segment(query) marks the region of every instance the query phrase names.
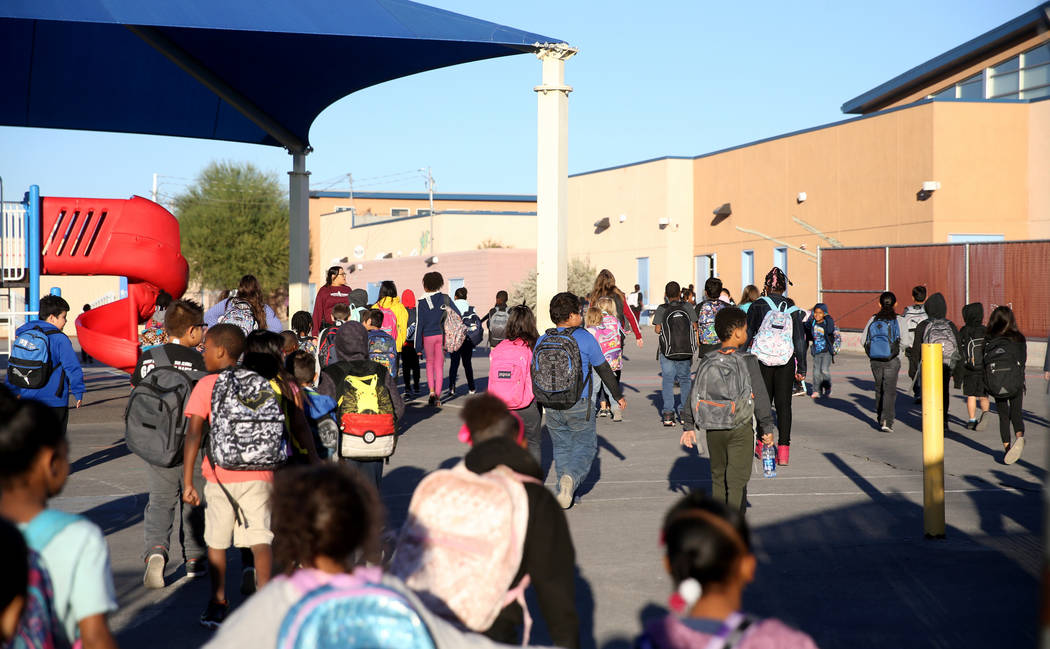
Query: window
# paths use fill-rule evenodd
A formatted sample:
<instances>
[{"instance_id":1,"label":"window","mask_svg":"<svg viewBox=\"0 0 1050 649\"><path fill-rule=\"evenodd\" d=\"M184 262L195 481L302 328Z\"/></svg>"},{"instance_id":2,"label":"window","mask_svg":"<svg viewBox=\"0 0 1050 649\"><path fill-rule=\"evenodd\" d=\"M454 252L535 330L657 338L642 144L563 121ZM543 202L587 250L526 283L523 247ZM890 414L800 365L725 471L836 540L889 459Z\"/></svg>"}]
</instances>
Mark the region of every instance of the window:
<instances>
[{"instance_id":1,"label":"window","mask_svg":"<svg viewBox=\"0 0 1050 649\"><path fill-rule=\"evenodd\" d=\"M416 216L430 216L431 212L432 211L428 208L419 208L421 209L416 209Z\"/></svg>"},{"instance_id":2,"label":"window","mask_svg":"<svg viewBox=\"0 0 1050 649\"><path fill-rule=\"evenodd\" d=\"M778 247L774 249L774 265L782 270L785 276L789 276L788 271L788 266L787 247ZM785 295L787 294L787 290L784 291Z\"/></svg>"},{"instance_id":3,"label":"window","mask_svg":"<svg viewBox=\"0 0 1050 649\"><path fill-rule=\"evenodd\" d=\"M1050 95L1050 43L1046 43L1021 54L1022 61L1021 78L1021 99L1032 99Z\"/></svg>"},{"instance_id":4,"label":"window","mask_svg":"<svg viewBox=\"0 0 1050 649\"><path fill-rule=\"evenodd\" d=\"M963 99L984 99L984 83L983 74L980 73L958 83L958 98Z\"/></svg>"},{"instance_id":5,"label":"window","mask_svg":"<svg viewBox=\"0 0 1050 649\"><path fill-rule=\"evenodd\" d=\"M349 212L351 216L356 216L356 209L351 206L336 206L334 211L338 213L341 212Z\"/></svg>"},{"instance_id":6,"label":"window","mask_svg":"<svg viewBox=\"0 0 1050 649\"><path fill-rule=\"evenodd\" d=\"M394 218L408 217L410 214L409 208L391 208L391 217Z\"/></svg>"},{"instance_id":7,"label":"window","mask_svg":"<svg viewBox=\"0 0 1050 649\"><path fill-rule=\"evenodd\" d=\"M649 257L643 257L641 258L636 258L637 266L637 283L639 284L642 295L642 301L643 305L648 305L650 295L649 290Z\"/></svg>"},{"instance_id":8,"label":"window","mask_svg":"<svg viewBox=\"0 0 1050 649\"><path fill-rule=\"evenodd\" d=\"M1005 240L1004 235L1000 234L948 234L948 243L969 243L992 242L1000 242Z\"/></svg>"},{"instance_id":9,"label":"window","mask_svg":"<svg viewBox=\"0 0 1050 649\"><path fill-rule=\"evenodd\" d=\"M741 290L748 285L754 284L754 250L744 250L741 254Z\"/></svg>"}]
</instances>

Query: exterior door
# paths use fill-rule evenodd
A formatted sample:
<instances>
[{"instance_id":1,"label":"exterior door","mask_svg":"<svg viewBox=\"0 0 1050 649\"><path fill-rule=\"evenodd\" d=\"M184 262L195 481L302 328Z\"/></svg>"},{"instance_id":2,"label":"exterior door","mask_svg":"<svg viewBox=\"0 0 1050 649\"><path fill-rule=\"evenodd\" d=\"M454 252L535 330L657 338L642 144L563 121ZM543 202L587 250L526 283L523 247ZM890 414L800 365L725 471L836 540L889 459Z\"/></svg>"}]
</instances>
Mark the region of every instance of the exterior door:
<instances>
[{"instance_id":1,"label":"exterior door","mask_svg":"<svg viewBox=\"0 0 1050 649\"><path fill-rule=\"evenodd\" d=\"M649 257L637 258L637 282L640 287L642 295L642 301L643 305L648 305L650 296L649 287Z\"/></svg>"}]
</instances>

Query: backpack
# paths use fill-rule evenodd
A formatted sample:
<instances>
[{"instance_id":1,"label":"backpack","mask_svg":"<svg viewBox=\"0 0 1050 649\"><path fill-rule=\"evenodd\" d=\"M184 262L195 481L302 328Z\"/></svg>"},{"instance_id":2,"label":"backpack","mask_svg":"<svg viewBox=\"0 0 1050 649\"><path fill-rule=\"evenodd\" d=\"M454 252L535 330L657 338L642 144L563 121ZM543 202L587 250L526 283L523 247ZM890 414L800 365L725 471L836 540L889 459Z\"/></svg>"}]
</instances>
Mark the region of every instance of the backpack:
<instances>
[{"instance_id":1,"label":"backpack","mask_svg":"<svg viewBox=\"0 0 1050 649\"><path fill-rule=\"evenodd\" d=\"M443 296L444 302L442 307L443 313L441 317L443 337L443 342L444 350L451 353L458 351L461 348L466 337L466 328L460 315L450 308L447 296Z\"/></svg>"},{"instance_id":2,"label":"backpack","mask_svg":"<svg viewBox=\"0 0 1050 649\"><path fill-rule=\"evenodd\" d=\"M506 329L509 319L509 310L505 307L501 308L497 307L489 318L489 341L490 347L495 347L506 338Z\"/></svg>"},{"instance_id":3,"label":"backpack","mask_svg":"<svg viewBox=\"0 0 1050 649\"><path fill-rule=\"evenodd\" d=\"M15 633L8 643L3 646L7 649L51 649L64 646L65 632L60 619L53 606L54 593L50 577L37 551L28 549L28 577L23 612L15 628Z\"/></svg>"},{"instance_id":4,"label":"backpack","mask_svg":"<svg viewBox=\"0 0 1050 649\"><path fill-rule=\"evenodd\" d=\"M124 413L126 445L130 451L152 465L160 467L173 467L182 463L184 438L188 420L184 415L184 408L195 382L204 376L203 372L186 373L173 367L163 346L153 348L154 367L132 391Z\"/></svg>"},{"instance_id":5,"label":"backpack","mask_svg":"<svg viewBox=\"0 0 1050 649\"><path fill-rule=\"evenodd\" d=\"M800 310L794 306L787 306L787 301L781 302L779 306L767 296L761 298L769 305L770 309L765 315L758 330L753 339L750 351L763 364L767 366L779 366L787 364L794 353L793 330L793 313Z\"/></svg>"},{"instance_id":6,"label":"backpack","mask_svg":"<svg viewBox=\"0 0 1050 649\"><path fill-rule=\"evenodd\" d=\"M397 330L397 322L395 314L390 308L385 307L373 306L378 309L383 313L383 320L380 329L388 334L396 340L398 331Z\"/></svg>"},{"instance_id":7,"label":"backpack","mask_svg":"<svg viewBox=\"0 0 1050 649\"><path fill-rule=\"evenodd\" d=\"M436 644L420 614L403 595L381 583L381 572L359 567L353 574L324 575L315 570L299 569L287 580L301 595L286 613L280 626L276 647L283 649L435 649Z\"/></svg>"},{"instance_id":8,"label":"backpack","mask_svg":"<svg viewBox=\"0 0 1050 649\"><path fill-rule=\"evenodd\" d=\"M870 359L883 361L893 359L899 354L901 338L900 328L896 319L888 320L876 318L872 320L867 330L864 345L865 351Z\"/></svg>"},{"instance_id":9,"label":"backpack","mask_svg":"<svg viewBox=\"0 0 1050 649\"><path fill-rule=\"evenodd\" d=\"M229 470L272 470L284 464L288 458L288 449L285 438L285 416L280 398L267 379L253 371L240 367L231 367L222 371L216 379L212 393L211 431L207 448L209 460L219 467Z\"/></svg>"},{"instance_id":10,"label":"backpack","mask_svg":"<svg viewBox=\"0 0 1050 649\"><path fill-rule=\"evenodd\" d=\"M391 373L396 366L397 353L396 352L396 344L394 338L386 334L385 330L372 330L368 332L368 352L370 360L379 363Z\"/></svg>"},{"instance_id":11,"label":"backpack","mask_svg":"<svg viewBox=\"0 0 1050 649\"><path fill-rule=\"evenodd\" d=\"M622 343L620 334L621 328L619 321L615 316L606 314L599 325L588 329L598 342L605 358L614 372L622 369Z\"/></svg>"},{"instance_id":12,"label":"backpack","mask_svg":"<svg viewBox=\"0 0 1050 649\"><path fill-rule=\"evenodd\" d=\"M338 452L339 457L359 459L380 459L390 457L396 448L396 421L392 399L385 382L388 372L382 365L372 362L364 374L350 374L350 363L339 363L325 370L333 380L336 386L337 415L341 433L339 437Z\"/></svg>"},{"instance_id":13,"label":"backpack","mask_svg":"<svg viewBox=\"0 0 1050 649\"><path fill-rule=\"evenodd\" d=\"M583 395L584 383L584 374L579 346L572 334L577 328L571 327L559 331L557 328L548 329L544 337L534 348L531 369L532 387L536 401L546 408L557 410L567 410L579 401Z\"/></svg>"},{"instance_id":14,"label":"backpack","mask_svg":"<svg viewBox=\"0 0 1050 649\"><path fill-rule=\"evenodd\" d=\"M699 362L689 397L689 401L696 428L706 430L731 430L750 420L754 414L754 396L744 352L725 353L721 350L714 350L703 356Z\"/></svg>"},{"instance_id":15,"label":"backpack","mask_svg":"<svg viewBox=\"0 0 1050 649\"><path fill-rule=\"evenodd\" d=\"M911 348L914 343L915 334L918 324L929 319L923 306L919 305L913 305L906 308L902 316L904 326L901 332L901 341L905 348Z\"/></svg>"},{"instance_id":16,"label":"backpack","mask_svg":"<svg viewBox=\"0 0 1050 649\"><path fill-rule=\"evenodd\" d=\"M169 342L169 338L162 325L153 320L151 320L139 335L138 340L140 348L143 351L165 344Z\"/></svg>"},{"instance_id":17,"label":"backpack","mask_svg":"<svg viewBox=\"0 0 1050 649\"><path fill-rule=\"evenodd\" d=\"M832 350L832 354L836 355L840 352L843 343L842 338L840 331L838 327L836 327L833 334Z\"/></svg>"},{"instance_id":18,"label":"backpack","mask_svg":"<svg viewBox=\"0 0 1050 649\"><path fill-rule=\"evenodd\" d=\"M979 371L983 369L984 365L984 353L986 329L984 326L980 326L967 330L967 335L963 342L965 356L964 361L966 369L972 371Z\"/></svg>"},{"instance_id":19,"label":"backpack","mask_svg":"<svg viewBox=\"0 0 1050 649\"><path fill-rule=\"evenodd\" d=\"M303 391L305 394L304 409L309 426L314 439L315 447L321 460L335 456L339 437L339 427L335 414L336 404L334 400L326 395L322 395L312 388L304 387Z\"/></svg>"},{"instance_id":20,"label":"backpack","mask_svg":"<svg viewBox=\"0 0 1050 649\"><path fill-rule=\"evenodd\" d=\"M484 330L480 319L473 307L470 307L462 317L462 321L466 329L466 338L476 347L482 343L484 335Z\"/></svg>"},{"instance_id":21,"label":"backpack","mask_svg":"<svg viewBox=\"0 0 1050 649\"><path fill-rule=\"evenodd\" d=\"M950 322L945 318L928 319L923 336L923 344L942 344L942 362L952 368L959 362L960 357L956 335Z\"/></svg>"},{"instance_id":22,"label":"backpack","mask_svg":"<svg viewBox=\"0 0 1050 649\"><path fill-rule=\"evenodd\" d=\"M17 336L8 360L7 377L9 383L19 388L28 389L40 389L48 383L54 368L49 347L49 336L61 333L57 328L45 329L40 326L33 326Z\"/></svg>"},{"instance_id":23,"label":"backpack","mask_svg":"<svg viewBox=\"0 0 1050 649\"><path fill-rule=\"evenodd\" d=\"M1012 398L1022 393L1024 389L1024 369L1019 358L1015 354L1008 340L1003 338L993 338L985 343L983 351L983 362L985 383L990 395L996 399Z\"/></svg>"},{"instance_id":24,"label":"backpack","mask_svg":"<svg viewBox=\"0 0 1050 649\"><path fill-rule=\"evenodd\" d=\"M240 328L246 336L259 328L258 322L256 321L253 309L250 303L242 299L231 298L227 304L225 311L218 319L218 323L223 324L232 324Z\"/></svg>"},{"instance_id":25,"label":"backpack","mask_svg":"<svg viewBox=\"0 0 1050 649\"><path fill-rule=\"evenodd\" d=\"M696 338L693 334L693 327L687 311L687 305L683 302L668 303L660 334L660 347L664 356L670 360L692 360L697 351Z\"/></svg>"},{"instance_id":26,"label":"backpack","mask_svg":"<svg viewBox=\"0 0 1050 649\"><path fill-rule=\"evenodd\" d=\"M347 321L363 322L363 316L367 310L364 306L359 306L351 302L349 305L350 309L350 313Z\"/></svg>"},{"instance_id":27,"label":"backpack","mask_svg":"<svg viewBox=\"0 0 1050 649\"><path fill-rule=\"evenodd\" d=\"M534 399L530 369L533 353L524 342L517 340L505 340L490 351L490 361L489 380L487 391L503 400L509 409L516 410L528 406Z\"/></svg>"},{"instance_id":28,"label":"backpack","mask_svg":"<svg viewBox=\"0 0 1050 649\"><path fill-rule=\"evenodd\" d=\"M297 349L304 351L316 356L317 352L316 338L312 336L305 336L303 337L297 337L298 341Z\"/></svg>"},{"instance_id":29,"label":"backpack","mask_svg":"<svg viewBox=\"0 0 1050 649\"><path fill-rule=\"evenodd\" d=\"M715 317L719 311L728 305L720 300L706 300L701 302L697 309L699 337L701 343L706 345L719 344L719 339L715 331L714 325Z\"/></svg>"},{"instance_id":30,"label":"backpack","mask_svg":"<svg viewBox=\"0 0 1050 649\"><path fill-rule=\"evenodd\" d=\"M521 604L526 620L525 642L529 637L528 610L522 595L529 582L526 575L512 591L513 581L520 568L529 515L528 498L522 482L539 483L535 479L518 474L503 465L483 474L474 474L462 462L453 468L434 471L422 480L414 491L390 567L390 573L402 579L436 615L460 622L469 629L480 632L488 630L504 607L516 599Z\"/></svg>"},{"instance_id":31,"label":"backpack","mask_svg":"<svg viewBox=\"0 0 1050 649\"><path fill-rule=\"evenodd\" d=\"M318 339L318 349L317 356L319 364L322 369L339 361L335 344L338 331L340 325L337 324L324 329L321 333Z\"/></svg>"}]
</instances>

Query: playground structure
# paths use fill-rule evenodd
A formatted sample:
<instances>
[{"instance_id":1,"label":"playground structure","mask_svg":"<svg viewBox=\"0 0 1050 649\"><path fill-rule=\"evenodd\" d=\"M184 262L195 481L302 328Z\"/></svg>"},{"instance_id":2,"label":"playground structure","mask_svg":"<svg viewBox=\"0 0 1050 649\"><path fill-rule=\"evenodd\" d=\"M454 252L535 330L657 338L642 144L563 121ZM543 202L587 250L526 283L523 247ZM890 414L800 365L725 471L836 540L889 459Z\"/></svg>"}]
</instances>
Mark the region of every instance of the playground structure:
<instances>
[{"instance_id":1,"label":"playground structure","mask_svg":"<svg viewBox=\"0 0 1050 649\"><path fill-rule=\"evenodd\" d=\"M161 289L178 298L184 293L188 282L188 264L181 254L178 222L172 214L158 204L137 196L127 199L110 199L63 197L41 197L35 184L26 194L23 202L3 203L3 218L0 222L0 267L2 271L2 291L7 297L7 310L0 315L8 324L10 341L15 324L39 313L40 277L50 275L113 275L126 277L129 284L126 297L83 313L74 321L81 348L100 362L130 373L136 364L138 353L138 326L154 313L156 297ZM18 309L17 294L23 292L22 309Z\"/></svg>"}]
</instances>

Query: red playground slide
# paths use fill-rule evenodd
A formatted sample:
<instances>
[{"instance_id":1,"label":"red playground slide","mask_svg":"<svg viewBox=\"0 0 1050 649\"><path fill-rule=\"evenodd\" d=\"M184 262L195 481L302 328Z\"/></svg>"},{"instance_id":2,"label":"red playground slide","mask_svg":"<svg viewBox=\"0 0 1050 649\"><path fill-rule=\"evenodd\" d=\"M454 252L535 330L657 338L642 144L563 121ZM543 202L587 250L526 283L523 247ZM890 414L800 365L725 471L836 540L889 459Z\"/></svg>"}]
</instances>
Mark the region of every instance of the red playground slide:
<instances>
[{"instance_id":1,"label":"red playground slide","mask_svg":"<svg viewBox=\"0 0 1050 649\"><path fill-rule=\"evenodd\" d=\"M91 310L80 315L75 322L80 344L93 357L103 363L130 373L136 364L138 353L138 325L148 320L154 311L156 296L162 288L175 298L181 297L188 284L188 264L181 254L178 222L170 212L154 202L137 196L130 199L103 199L44 197L42 201L42 275L114 275L128 277L128 297Z\"/></svg>"}]
</instances>

